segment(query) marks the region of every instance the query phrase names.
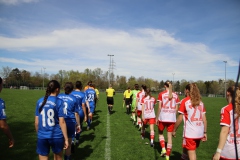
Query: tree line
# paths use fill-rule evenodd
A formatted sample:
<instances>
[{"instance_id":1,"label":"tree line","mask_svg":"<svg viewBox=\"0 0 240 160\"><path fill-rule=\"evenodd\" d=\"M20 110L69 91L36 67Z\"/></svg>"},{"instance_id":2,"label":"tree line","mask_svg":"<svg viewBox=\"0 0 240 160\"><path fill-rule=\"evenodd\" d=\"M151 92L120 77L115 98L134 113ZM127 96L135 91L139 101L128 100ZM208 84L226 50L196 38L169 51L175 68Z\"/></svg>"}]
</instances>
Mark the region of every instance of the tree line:
<instances>
[{"instance_id":1,"label":"tree line","mask_svg":"<svg viewBox=\"0 0 240 160\"><path fill-rule=\"evenodd\" d=\"M85 86L89 80L92 80L93 82L99 90L105 90L111 83L115 90L121 91L127 89L127 87L133 87L136 83L140 85L144 84L151 88L151 90L157 92L163 90L164 86L164 80L159 81L149 78L145 78L144 76L138 77L132 76L128 78L125 76L116 75L107 71L103 71L100 67L92 70L87 68L82 72L72 70L68 71L64 70L59 70L57 74L53 74L49 75L50 74L42 72L40 73L38 72L32 73L26 70L20 70L17 68L13 69L7 66L1 68L0 73L4 81L4 87L10 87L18 89L22 86L25 86L30 89L44 89L50 80L54 79L60 82L62 87L66 82L70 81L74 83L75 81L80 80ZM202 95L206 95L210 94L217 95L224 95L225 89L225 84L224 80L220 79L219 80L205 81L199 80L195 82L198 86L200 91ZM185 86L189 83L191 83L195 81L188 81L184 79L178 80L173 82L173 90L176 92L183 93ZM236 83L232 80L227 79L226 82L226 88Z\"/></svg>"}]
</instances>

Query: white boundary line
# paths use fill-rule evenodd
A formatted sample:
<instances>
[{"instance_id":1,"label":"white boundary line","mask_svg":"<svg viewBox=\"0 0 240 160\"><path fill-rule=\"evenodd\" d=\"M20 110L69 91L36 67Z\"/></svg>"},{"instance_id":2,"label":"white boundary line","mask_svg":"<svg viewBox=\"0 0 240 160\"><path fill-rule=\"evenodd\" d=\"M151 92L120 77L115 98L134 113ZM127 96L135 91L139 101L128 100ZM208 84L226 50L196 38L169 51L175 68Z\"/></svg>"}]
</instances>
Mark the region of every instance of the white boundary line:
<instances>
[{"instance_id":1,"label":"white boundary line","mask_svg":"<svg viewBox=\"0 0 240 160\"><path fill-rule=\"evenodd\" d=\"M110 132L111 134L110 129L110 116L107 112L107 119L106 126L107 124L106 129L106 137L105 152L105 160L111 160L111 151L110 144L111 140L111 136Z\"/></svg>"}]
</instances>

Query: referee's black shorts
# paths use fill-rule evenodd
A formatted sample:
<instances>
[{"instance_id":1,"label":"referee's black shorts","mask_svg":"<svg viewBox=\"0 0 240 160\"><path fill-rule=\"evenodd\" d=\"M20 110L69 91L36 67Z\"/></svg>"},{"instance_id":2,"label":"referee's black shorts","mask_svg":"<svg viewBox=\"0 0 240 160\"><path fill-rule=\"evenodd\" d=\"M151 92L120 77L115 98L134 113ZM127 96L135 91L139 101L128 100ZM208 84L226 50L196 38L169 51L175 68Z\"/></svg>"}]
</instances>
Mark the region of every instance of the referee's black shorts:
<instances>
[{"instance_id":1,"label":"referee's black shorts","mask_svg":"<svg viewBox=\"0 0 240 160\"><path fill-rule=\"evenodd\" d=\"M113 105L114 104L114 100L113 97L107 97L107 104L109 105Z\"/></svg>"}]
</instances>

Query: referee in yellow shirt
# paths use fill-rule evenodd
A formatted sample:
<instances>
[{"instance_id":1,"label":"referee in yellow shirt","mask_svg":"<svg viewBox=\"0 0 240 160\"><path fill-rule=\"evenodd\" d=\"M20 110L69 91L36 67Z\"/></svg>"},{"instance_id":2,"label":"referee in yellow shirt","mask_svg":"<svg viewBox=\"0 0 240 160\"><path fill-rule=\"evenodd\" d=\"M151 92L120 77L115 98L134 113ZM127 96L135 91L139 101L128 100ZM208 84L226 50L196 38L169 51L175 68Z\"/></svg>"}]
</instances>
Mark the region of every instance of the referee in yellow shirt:
<instances>
[{"instance_id":1,"label":"referee in yellow shirt","mask_svg":"<svg viewBox=\"0 0 240 160\"><path fill-rule=\"evenodd\" d=\"M113 95L115 95L115 91L112 87L111 84L110 84L108 89L106 89L107 101L109 114L111 114L112 108L113 110L114 100Z\"/></svg>"},{"instance_id":2,"label":"referee in yellow shirt","mask_svg":"<svg viewBox=\"0 0 240 160\"><path fill-rule=\"evenodd\" d=\"M131 105L130 107L131 101L130 97L131 99L131 93L132 93L130 89L130 87L128 87L127 91L126 89L123 95L124 97L123 101L124 100L125 101L126 109L127 112L125 113L129 114L131 110Z\"/></svg>"}]
</instances>

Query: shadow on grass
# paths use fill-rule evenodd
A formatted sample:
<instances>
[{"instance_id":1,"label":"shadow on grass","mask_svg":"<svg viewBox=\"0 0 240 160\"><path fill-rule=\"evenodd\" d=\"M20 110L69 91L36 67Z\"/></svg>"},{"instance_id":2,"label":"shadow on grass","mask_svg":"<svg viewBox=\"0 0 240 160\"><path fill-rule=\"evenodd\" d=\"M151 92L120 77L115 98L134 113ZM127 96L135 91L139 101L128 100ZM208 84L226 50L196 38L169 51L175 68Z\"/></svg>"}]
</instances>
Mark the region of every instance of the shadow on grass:
<instances>
[{"instance_id":1,"label":"shadow on grass","mask_svg":"<svg viewBox=\"0 0 240 160\"><path fill-rule=\"evenodd\" d=\"M9 149L8 146L8 140L6 136L4 135L2 131L0 131L0 137L1 141L0 150L1 150L0 155L0 159L3 160L20 160L18 159L31 160L38 159L38 155L36 152L36 147L37 135L34 129L34 123L32 122L11 122L9 125L15 141L15 143L14 147Z\"/></svg>"}]
</instances>

